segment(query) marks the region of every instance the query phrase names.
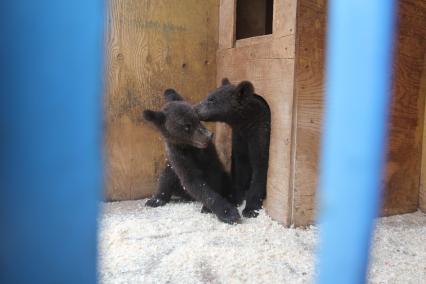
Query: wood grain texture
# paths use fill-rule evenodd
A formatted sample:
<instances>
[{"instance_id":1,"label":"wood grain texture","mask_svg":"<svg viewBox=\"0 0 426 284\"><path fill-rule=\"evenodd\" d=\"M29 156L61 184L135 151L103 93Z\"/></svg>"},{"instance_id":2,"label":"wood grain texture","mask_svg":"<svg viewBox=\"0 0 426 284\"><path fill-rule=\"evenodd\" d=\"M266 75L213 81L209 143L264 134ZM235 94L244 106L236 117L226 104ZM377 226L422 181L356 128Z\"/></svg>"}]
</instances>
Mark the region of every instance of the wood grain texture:
<instances>
[{"instance_id":1,"label":"wood grain texture","mask_svg":"<svg viewBox=\"0 0 426 284\"><path fill-rule=\"evenodd\" d=\"M271 111L271 136L267 191L267 199L263 202L268 214L285 225L289 225L289 209L291 197L289 194L291 135L292 124L293 94L295 27L294 21L296 12L296 6L292 5L293 1L281 0L276 0L274 4L274 15L281 15L274 18L272 36L266 36L250 38L237 41L235 48L220 46L217 55L217 83L224 77L228 77L234 84L243 80L249 80L254 84L257 94L261 95L269 104ZM231 130L222 124L218 124L216 133L218 150L226 165L230 166L231 140ZM220 8L221 14L224 9Z\"/></svg>"},{"instance_id":2,"label":"wood grain texture","mask_svg":"<svg viewBox=\"0 0 426 284\"><path fill-rule=\"evenodd\" d=\"M306 225L314 222L315 201L318 178L321 131L323 109L324 91L325 44L326 26L326 0L298 0L296 47L295 88L295 99L292 148L293 178L290 184L293 194L291 218L291 223L297 225Z\"/></svg>"},{"instance_id":3,"label":"wood grain texture","mask_svg":"<svg viewBox=\"0 0 426 284\"><path fill-rule=\"evenodd\" d=\"M418 205L421 159L423 122L424 102L424 94L421 94L420 86L426 47L426 0L403 0L399 2L398 29L395 53L393 93L389 132L389 143L386 170L383 214L387 215L405 213L415 211Z\"/></svg>"},{"instance_id":4,"label":"wood grain texture","mask_svg":"<svg viewBox=\"0 0 426 284\"><path fill-rule=\"evenodd\" d=\"M136 199L149 195L156 187L158 177L164 163L164 146L158 133L148 124L139 120L142 111L147 108L158 109L163 104L162 93L167 88L173 87L183 94L190 102L200 101L210 89L215 88L216 62L215 55L218 43L218 0L212 0L110 0L107 21L107 54L105 120L106 128L105 147L107 167L106 180L106 199L112 200Z\"/></svg>"}]
</instances>

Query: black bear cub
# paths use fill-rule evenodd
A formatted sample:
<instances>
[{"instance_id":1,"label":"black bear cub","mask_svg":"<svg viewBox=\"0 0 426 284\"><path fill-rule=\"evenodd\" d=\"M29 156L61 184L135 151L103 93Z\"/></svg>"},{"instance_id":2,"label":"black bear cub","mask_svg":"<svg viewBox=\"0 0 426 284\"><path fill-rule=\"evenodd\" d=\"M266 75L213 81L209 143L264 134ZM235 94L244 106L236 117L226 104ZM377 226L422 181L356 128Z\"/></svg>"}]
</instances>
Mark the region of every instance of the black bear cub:
<instances>
[{"instance_id":1,"label":"black bear cub","mask_svg":"<svg viewBox=\"0 0 426 284\"><path fill-rule=\"evenodd\" d=\"M144 110L143 115L146 120L152 122L160 132L165 141L167 160L167 165L161 174L158 191L145 205L154 207L166 204L170 199L172 195L188 195L204 204L201 212L212 212L222 221L228 223L235 223L241 218L236 207L224 198L231 192L232 183L230 177L225 171L218 157L215 147L212 142L212 134L203 126L191 105L184 101L176 91L169 89L164 92L166 103L160 111Z\"/></svg>"},{"instance_id":2,"label":"black bear cub","mask_svg":"<svg viewBox=\"0 0 426 284\"><path fill-rule=\"evenodd\" d=\"M215 121L227 123L232 129L232 153L231 170L233 185L232 192L230 198L234 204L240 204L244 198L246 203L242 216L249 217L256 217L266 195L266 186L269 156L270 130L270 123L271 119L269 106L263 98L255 94L253 84L247 81L244 81L235 86L230 83L228 79L222 79L222 86L209 94L207 98L194 107L199 117L203 121Z\"/></svg>"}]
</instances>

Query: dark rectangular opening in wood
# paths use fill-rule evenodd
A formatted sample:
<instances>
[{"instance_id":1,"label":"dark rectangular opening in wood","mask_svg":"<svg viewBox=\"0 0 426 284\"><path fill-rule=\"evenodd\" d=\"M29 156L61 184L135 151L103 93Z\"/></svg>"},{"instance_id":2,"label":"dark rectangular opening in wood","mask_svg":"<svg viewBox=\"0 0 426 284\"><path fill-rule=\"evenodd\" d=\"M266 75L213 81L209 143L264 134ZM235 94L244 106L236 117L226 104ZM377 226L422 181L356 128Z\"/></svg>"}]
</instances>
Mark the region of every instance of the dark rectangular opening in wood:
<instances>
[{"instance_id":1,"label":"dark rectangular opening in wood","mask_svg":"<svg viewBox=\"0 0 426 284\"><path fill-rule=\"evenodd\" d=\"M270 34L272 34L273 12L273 0L237 0L236 23L236 40L252 37Z\"/></svg>"}]
</instances>

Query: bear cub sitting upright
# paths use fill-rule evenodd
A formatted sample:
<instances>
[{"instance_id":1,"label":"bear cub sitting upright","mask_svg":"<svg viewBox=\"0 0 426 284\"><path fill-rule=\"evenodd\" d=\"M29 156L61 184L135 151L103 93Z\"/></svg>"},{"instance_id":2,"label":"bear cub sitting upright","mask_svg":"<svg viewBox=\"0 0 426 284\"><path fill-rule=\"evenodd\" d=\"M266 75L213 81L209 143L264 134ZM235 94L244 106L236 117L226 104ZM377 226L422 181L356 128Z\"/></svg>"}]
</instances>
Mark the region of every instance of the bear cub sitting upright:
<instances>
[{"instance_id":1,"label":"bear cub sitting upright","mask_svg":"<svg viewBox=\"0 0 426 284\"><path fill-rule=\"evenodd\" d=\"M167 165L161 174L158 191L145 205L155 207L166 204L170 199L172 195L183 195L188 194L193 198L203 204L202 212L212 212L222 221L228 223L235 223L241 218L236 207L224 198L231 192L232 183L230 177L225 171L218 157L215 147L212 142L212 134L201 123L191 105L184 101L182 97L174 90L169 89L164 92L166 103L160 111L146 110L143 113L145 120L152 122L160 132L165 141L167 160Z\"/></svg>"},{"instance_id":2,"label":"bear cub sitting upright","mask_svg":"<svg viewBox=\"0 0 426 284\"><path fill-rule=\"evenodd\" d=\"M269 156L270 130L270 124L271 118L269 106L264 99L254 93L254 88L251 82L247 81L240 82L237 86L231 84L225 77L222 81L222 86L210 93L205 100L194 107L196 111L202 121L215 121L227 123L232 129L232 142L231 173L233 185L232 192L230 197L234 204L240 204L245 197L246 201L245 209L243 211L243 216L248 217L256 217L266 195L266 186Z\"/></svg>"}]
</instances>

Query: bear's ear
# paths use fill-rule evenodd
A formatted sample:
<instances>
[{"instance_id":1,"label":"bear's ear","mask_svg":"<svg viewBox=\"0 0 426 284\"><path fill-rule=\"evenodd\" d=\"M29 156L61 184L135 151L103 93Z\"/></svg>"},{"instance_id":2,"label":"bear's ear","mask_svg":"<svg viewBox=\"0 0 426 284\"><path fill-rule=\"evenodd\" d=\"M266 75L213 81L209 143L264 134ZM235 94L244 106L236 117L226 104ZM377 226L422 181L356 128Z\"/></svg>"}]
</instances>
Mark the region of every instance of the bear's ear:
<instances>
[{"instance_id":1,"label":"bear's ear","mask_svg":"<svg viewBox=\"0 0 426 284\"><path fill-rule=\"evenodd\" d=\"M164 96L167 102L176 101L183 101L183 100L182 96L177 93L174 89L168 89L164 91Z\"/></svg>"},{"instance_id":2,"label":"bear's ear","mask_svg":"<svg viewBox=\"0 0 426 284\"><path fill-rule=\"evenodd\" d=\"M164 123L166 119L165 115L164 113L160 111L144 110L143 112L143 116L145 120L152 122L158 125L160 125Z\"/></svg>"},{"instance_id":3,"label":"bear's ear","mask_svg":"<svg viewBox=\"0 0 426 284\"><path fill-rule=\"evenodd\" d=\"M235 89L238 95L242 97L250 96L254 94L254 87L251 82L247 81L242 81L237 85L236 89Z\"/></svg>"},{"instance_id":4,"label":"bear's ear","mask_svg":"<svg viewBox=\"0 0 426 284\"><path fill-rule=\"evenodd\" d=\"M231 84L228 78L223 78L221 82L222 86L229 85Z\"/></svg>"}]
</instances>

